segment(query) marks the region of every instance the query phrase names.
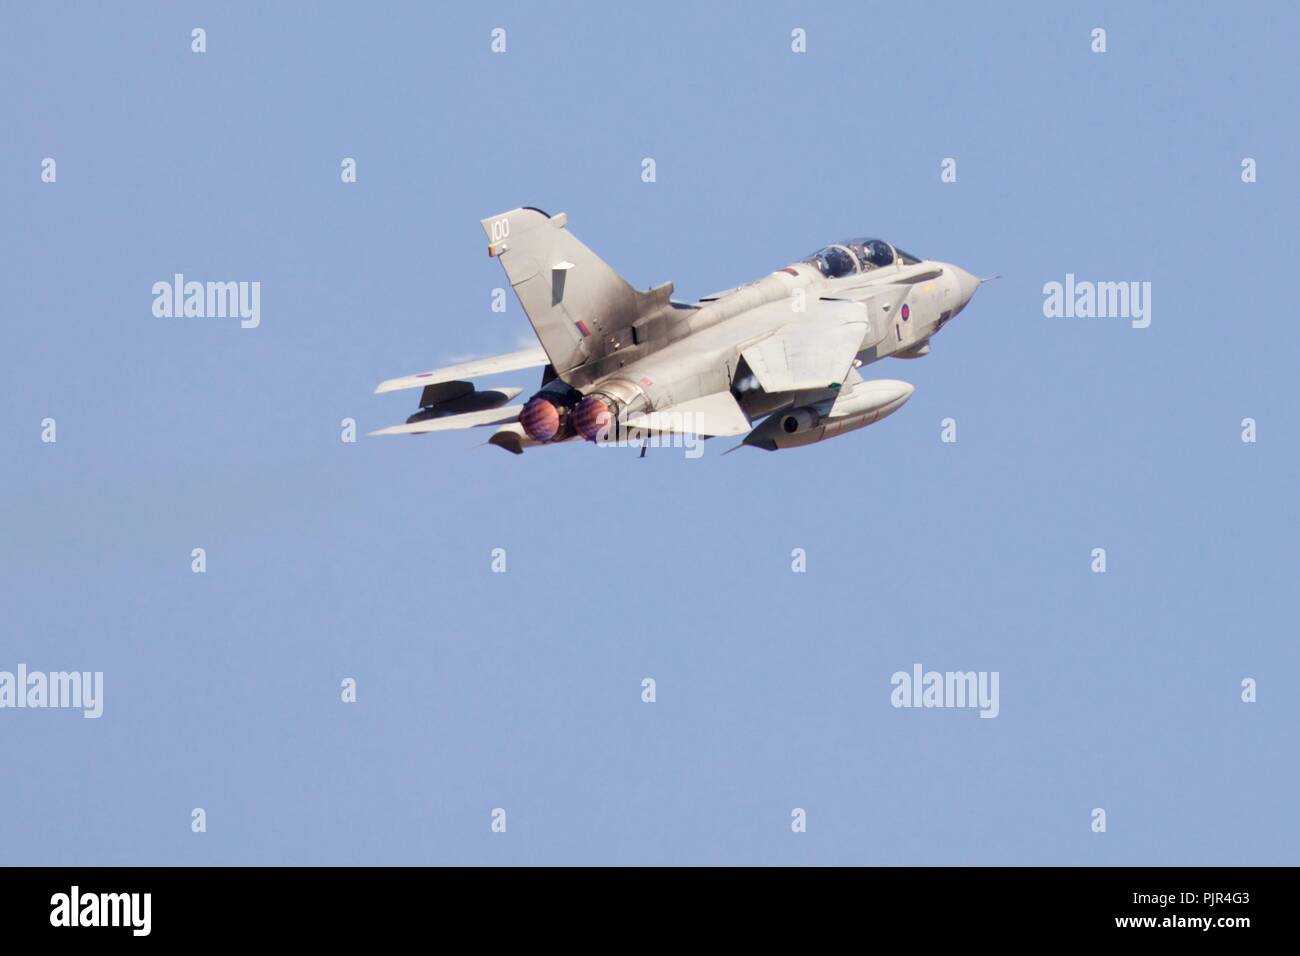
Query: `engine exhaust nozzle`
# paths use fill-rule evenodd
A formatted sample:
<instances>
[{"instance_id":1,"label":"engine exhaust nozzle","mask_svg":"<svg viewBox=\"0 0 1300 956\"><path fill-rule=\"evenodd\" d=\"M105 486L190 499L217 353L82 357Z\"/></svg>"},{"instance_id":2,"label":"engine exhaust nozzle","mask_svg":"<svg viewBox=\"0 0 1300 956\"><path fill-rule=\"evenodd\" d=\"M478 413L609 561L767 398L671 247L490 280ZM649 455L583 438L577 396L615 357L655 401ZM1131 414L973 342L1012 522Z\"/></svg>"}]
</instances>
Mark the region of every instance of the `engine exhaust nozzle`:
<instances>
[{"instance_id":1,"label":"engine exhaust nozzle","mask_svg":"<svg viewBox=\"0 0 1300 956\"><path fill-rule=\"evenodd\" d=\"M603 435L609 435L614 419L614 408L611 400L602 395L589 395L580 401L574 410L573 421L575 431L586 440L594 442Z\"/></svg>"},{"instance_id":2,"label":"engine exhaust nozzle","mask_svg":"<svg viewBox=\"0 0 1300 956\"><path fill-rule=\"evenodd\" d=\"M519 417L519 421L526 435L531 439L538 442L549 442L559 433L561 422L560 412L556 405L547 399L540 396L534 396L524 406Z\"/></svg>"}]
</instances>

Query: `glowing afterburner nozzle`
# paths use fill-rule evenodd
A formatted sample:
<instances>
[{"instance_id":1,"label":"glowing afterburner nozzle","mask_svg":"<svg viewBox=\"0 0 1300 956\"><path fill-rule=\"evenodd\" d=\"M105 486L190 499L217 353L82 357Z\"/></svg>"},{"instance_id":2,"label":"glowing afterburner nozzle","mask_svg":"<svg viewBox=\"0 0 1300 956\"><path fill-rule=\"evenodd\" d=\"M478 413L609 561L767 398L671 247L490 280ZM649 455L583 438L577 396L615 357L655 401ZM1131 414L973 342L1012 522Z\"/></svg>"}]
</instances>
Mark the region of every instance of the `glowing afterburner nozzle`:
<instances>
[{"instance_id":1,"label":"glowing afterburner nozzle","mask_svg":"<svg viewBox=\"0 0 1300 956\"><path fill-rule=\"evenodd\" d=\"M584 439L595 442L602 434L608 435L613 421L613 410L609 402L603 397L594 395L584 398L574 409L574 428Z\"/></svg>"},{"instance_id":2,"label":"glowing afterburner nozzle","mask_svg":"<svg viewBox=\"0 0 1300 956\"><path fill-rule=\"evenodd\" d=\"M519 417L519 421L528 437L537 442L548 442L556 436L560 427L560 414L558 408L547 399L535 395L524 406Z\"/></svg>"}]
</instances>

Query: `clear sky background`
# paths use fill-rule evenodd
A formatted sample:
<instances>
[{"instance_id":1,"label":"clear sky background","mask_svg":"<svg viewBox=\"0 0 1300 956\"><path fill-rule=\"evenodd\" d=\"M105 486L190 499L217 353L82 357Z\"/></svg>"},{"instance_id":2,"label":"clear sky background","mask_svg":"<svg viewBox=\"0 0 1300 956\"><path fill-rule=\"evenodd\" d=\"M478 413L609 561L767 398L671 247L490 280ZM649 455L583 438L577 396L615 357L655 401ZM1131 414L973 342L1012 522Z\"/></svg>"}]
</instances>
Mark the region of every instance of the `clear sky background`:
<instances>
[{"instance_id":1,"label":"clear sky background","mask_svg":"<svg viewBox=\"0 0 1300 956\"><path fill-rule=\"evenodd\" d=\"M0 709L0 862L16 864L1294 864L1298 862L1296 405L1297 11L1292 4L533 4L6 4L0 17L1 336L0 669L104 671L104 714ZM477 220L521 204L569 213L571 230L640 288L673 279L680 300L753 279L844 235L874 235L981 275L999 273L919 362L888 361L863 371L916 384L912 401L884 423L804 450L684 456L568 446L509 457L478 431L398 439L363 436L410 414L415 393L373 396L379 380L534 342L517 300L493 314L491 290L506 284ZM192 279L262 282L262 324L153 318L151 284L179 272ZM928 669L999 671L1001 714L892 708L890 676L919 662ZM1152 282L1152 322L1044 318L1042 286L1065 278ZM533 389L536 369L487 381ZM192 27L207 28L207 54L190 53ZM359 182L340 183L342 157L357 159ZM488 51L493 27L507 29L507 54ZM490 573L491 549L506 548L508 573ZM1107 549L1107 574L1090 573L1092 548ZM57 159L57 184L40 182L42 158ZM339 701L343 678L357 679L358 703ZM1258 160L1258 183L1241 182L1242 158ZM792 28L807 30L807 54L790 52ZM944 157L958 160L958 182L939 181ZM57 419L57 444L40 442L43 418ZM339 440L345 416L363 433L354 445ZM207 574L190 572L194 547L207 549ZM489 831L494 807L507 809L507 833ZM1089 50L1096 26L1108 30L1108 53ZM207 810L207 833L191 833L192 808ZM791 549L806 549L807 573L791 573ZM1245 677L1258 680L1258 703L1240 701ZM939 441L945 417L957 420L957 444ZM657 183L641 182L642 158L657 160ZM657 680L657 703L641 702L642 678ZM1107 810L1107 833L1091 832L1092 808ZM807 833L790 832L794 807L807 810ZM1258 420L1258 443L1240 440L1246 416Z\"/></svg>"}]
</instances>

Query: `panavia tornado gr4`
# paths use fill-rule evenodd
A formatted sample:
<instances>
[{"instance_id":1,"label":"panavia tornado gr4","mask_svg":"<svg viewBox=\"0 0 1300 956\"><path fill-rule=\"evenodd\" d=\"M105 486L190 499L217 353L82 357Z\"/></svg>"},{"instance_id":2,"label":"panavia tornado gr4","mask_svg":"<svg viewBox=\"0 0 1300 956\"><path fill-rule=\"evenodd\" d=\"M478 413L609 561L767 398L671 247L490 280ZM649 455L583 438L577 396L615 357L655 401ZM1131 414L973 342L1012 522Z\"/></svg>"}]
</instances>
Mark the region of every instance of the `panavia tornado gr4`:
<instances>
[{"instance_id":1,"label":"panavia tornado gr4","mask_svg":"<svg viewBox=\"0 0 1300 956\"><path fill-rule=\"evenodd\" d=\"M885 357L916 358L929 353L931 338L967 305L982 281L950 263L920 259L876 238L839 241L753 282L704 297L693 305L672 300L672 283L637 291L567 230L567 217L525 207L482 220L490 256L498 258L542 346L387 381L376 392L421 388L420 408L404 423L371 434L409 434L496 425L490 443L517 454L531 447L575 441L646 443L673 433L701 436L744 436L740 444L770 451L811 444L869 425L899 409L914 391L910 383L889 379L863 380L858 369ZM469 378L543 366L541 387L523 404L509 405L521 388L476 390Z\"/></svg>"}]
</instances>

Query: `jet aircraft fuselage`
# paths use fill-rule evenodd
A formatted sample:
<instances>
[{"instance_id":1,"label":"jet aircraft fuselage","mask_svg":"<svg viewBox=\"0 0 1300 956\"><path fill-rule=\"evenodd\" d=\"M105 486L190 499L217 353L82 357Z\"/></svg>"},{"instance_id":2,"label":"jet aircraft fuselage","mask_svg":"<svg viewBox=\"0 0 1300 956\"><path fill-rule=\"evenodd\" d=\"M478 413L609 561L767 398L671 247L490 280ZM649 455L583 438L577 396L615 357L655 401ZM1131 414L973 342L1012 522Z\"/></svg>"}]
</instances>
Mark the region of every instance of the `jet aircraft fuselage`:
<instances>
[{"instance_id":1,"label":"jet aircraft fuselage","mask_svg":"<svg viewBox=\"0 0 1300 956\"><path fill-rule=\"evenodd\" d=\"M966 307L982 281L953 264L918 258L876 238L839 241L754 281L686 304L672 300L672 284L637 291L567 231L567 218L524 207L483 221L491 255L499 259L543 347L383 383L378 392L426 385L419 413L384 433L427 431L492 424L500 426L490 442L517 453L528 447L579 439L606 441L630 432L689 432L700 435L744 435L743 444L772 450L817 442L872 423L900 408L913 391L907 382L862 379L858 369L886 357L917 358L929 353L931 338ZM517 392L480 392L448 376L483 374L545 364L542 387L521 407L496 409Z\"/></svg>"}]
</instances>

